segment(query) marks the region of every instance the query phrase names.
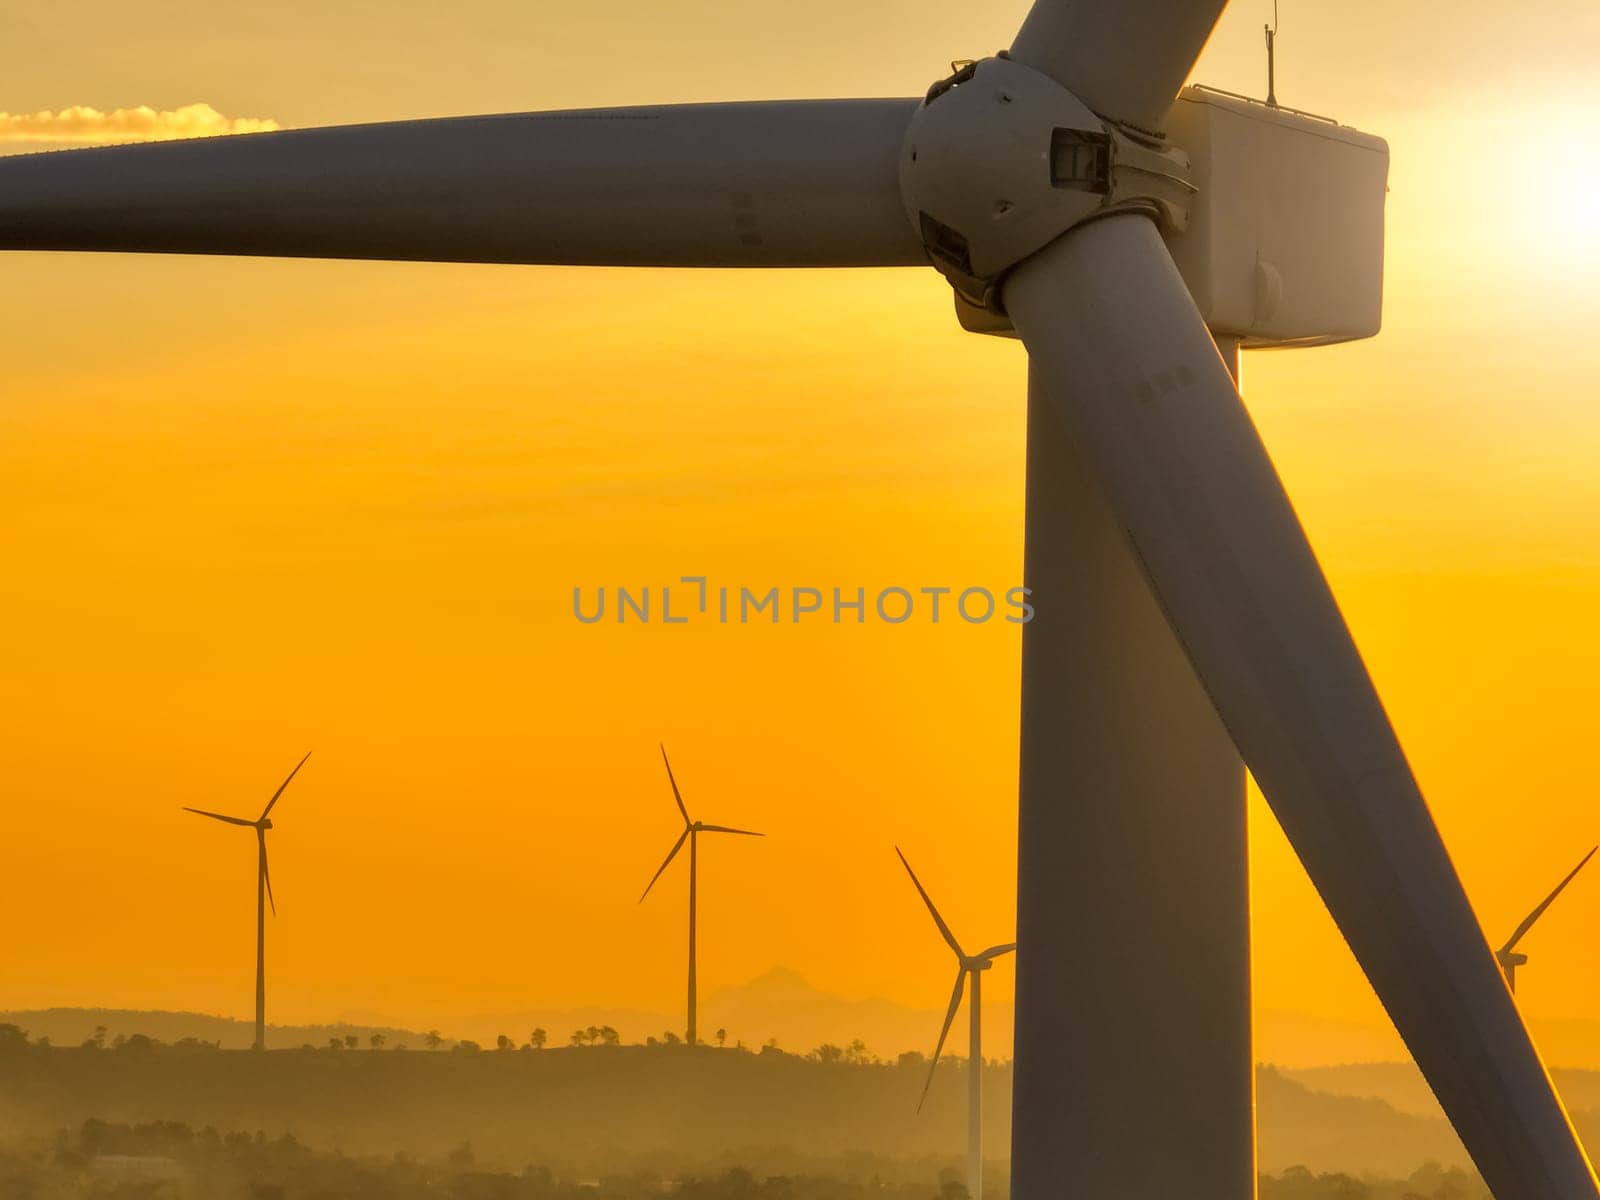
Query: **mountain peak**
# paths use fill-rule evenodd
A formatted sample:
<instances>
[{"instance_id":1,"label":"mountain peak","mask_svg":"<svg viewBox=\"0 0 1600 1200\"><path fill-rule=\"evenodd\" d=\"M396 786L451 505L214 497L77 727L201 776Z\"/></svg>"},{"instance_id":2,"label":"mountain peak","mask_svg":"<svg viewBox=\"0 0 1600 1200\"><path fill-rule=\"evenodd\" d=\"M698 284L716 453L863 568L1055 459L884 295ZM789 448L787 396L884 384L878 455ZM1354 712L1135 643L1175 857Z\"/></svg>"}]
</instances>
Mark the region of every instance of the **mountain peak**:
<instances>
[{"instance_id":1,"label":"mountain peak","mask_svg":"<svg viewBox=\"0 0 1600 1200\"><path fill-rule=\"evenodd\" d=\"M741 986L736 986L727 990L771 992L793 992L798 991L812 993L817 991L800 973L792 968L780 964L776 964L766 971Z\"/></svg>"}]
</instances>

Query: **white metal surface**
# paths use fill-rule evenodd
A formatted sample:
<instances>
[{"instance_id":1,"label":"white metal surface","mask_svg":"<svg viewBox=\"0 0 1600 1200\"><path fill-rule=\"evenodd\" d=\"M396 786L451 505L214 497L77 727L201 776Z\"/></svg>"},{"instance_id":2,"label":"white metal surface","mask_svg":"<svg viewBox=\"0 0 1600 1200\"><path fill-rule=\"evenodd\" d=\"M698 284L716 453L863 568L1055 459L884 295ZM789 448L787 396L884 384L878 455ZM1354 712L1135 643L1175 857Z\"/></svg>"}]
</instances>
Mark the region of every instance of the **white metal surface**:
<instances>
[{"instance_id":1,"label":"white metal surface","mask_svg":"<svg viewBox=\"0 0 1600 1200\"><path fill-rule=\"evenodd\" d=\"M1115 1200L1180 1197L1184 1200L1250 1200L1255 1182L1244 766L1128 549L1120 525L1079 460L1035 370L1029 380L1025 573L1036 615L1023 632L1017 979L1011 1194L1018 1200Z\"/></svg>"},{"instance_id":2,"label":"white metal surface","mask_svg":"<svg viewBox=\"0 0 1600 1200\"><path fill-rule=\"evenodd\" d=\"M930 260L969 305L1000 315L997 286L1007 270L1072 227L1112 209L1147 211L1174 234L1185 228L1194 191L1185 154L1156 139L1130 134L1101 120L1058 82L1037 70L1001 57L974 61L934 87L911 118L900 160L900 179L908 218L928 249ZM1003 320L978 331L1008 333Z\"/></svg>"},{"instance_id":3,"label":"white metal surface","mask_svg":"<svg viewBox=\"0 0 1600 1200\"><path fill-rule=\"evenodd\" d=\"M1035 0L1011 47L1012 57L1055 77L1100 116L1157 131L1225 6L1227 0Z\"/></svg>"},{"instance_id":4,"label":"white metal surface","mask_svg":"<svg viewBox=\"0 0 1600 1200\"><path fill-rule=\"evenodd\" d=\"M1001 296L1031 355L1028 565L1040 617L1025 631L1014 1189L1016 1199L1190 1196L1222 1200L1250 1194L1248 1029L1238 1025L1249 982L1241 910L1238 762L1194 685L1197 673L1372 982L1498 1200L1597 1200L1595 1179L1517 1015L1330 593L1205 327L1227 345L1301 345L1377 331L1382 264L1382 143L1300 116L1178 91L1223 6L1221 0L1037 0L1012 48L1017 62L1047 73L1100 117L1148 132L1166 123L1193 157L1206 224L1173 241L1181 272L1144 216L1106 216L1055 239L1014 268ZM906 220L896 170L913 100L700 106L466 118L0 159L0 247L515 262L709 266L858 266L926 263L916 227ZM1018 150L1036 171L1050 164L1036 140ZM1046 620L1049 593L1069 617ZM1217 1034L1196 1037L1201 1012Z\"/></svg>"},{"instance_id":5,"label":"white metal surface","mask_svg":"<svg viewBox=\"0 0 1600 1200\"><path fill-rule=\"evenodd\" d=\"M1331 342L1376 335L1381 323L1386 185L1389 157L1384 140L1320 119L1191 86L1180 94L1166 123L1172 140L1188 152L1195 195L1186 232L1168 239L1174 259L1206 325L1215 333L1240 337L1247 348Z\"/></svg>"},{"instance_id":6,"label":"white metal surface","mask_svg":"<svg viewBox=\"0 0 1600 1200\"><path fill-rule=\"evenodd\" d=\"M1152 222L1122 215L1090 223L1059 240L1013 272L1005 301L1064 429L1121 524L1154 592L1220 715L1334 919L1486 1181L1499 1199L1593 1200L1595 1177L1517 1012L1354 644L1261 442ZM1037 949L1033 930L1019 930L1024 949Z\"/></svg>"},{"instance_id":7,"label":"white metal surface","mask_svg":"<svg viewBox=\"0 0 1600 1200\"><path fill-rule=\"evenodd\" d=\"M903 213L897 177L898 153L915 100L848 100L676 106L488 116L305 130L0 158L0 249L61 249L560 264L722 266L828 266L923 265L927 260Z\"/></svg>"},{"instance_id":8,"label":"white metal surface","mask_svg":"<svg viewBox=\"0 0 1600 1200\"><path fill-rule=\"evenodd\" d=\"M1054 79L1020 64L990 57L970 65L968 78L933 91L911 117L900 159L900 181L908 218L914 229L930 218L962 235L969 275L991 278L1041 247L1102 206L1103 194L1053 185L1051 154L1054 134L1060 130L1077 130L1105 139L1102 121Z\"/></svg>"}]
</instances>

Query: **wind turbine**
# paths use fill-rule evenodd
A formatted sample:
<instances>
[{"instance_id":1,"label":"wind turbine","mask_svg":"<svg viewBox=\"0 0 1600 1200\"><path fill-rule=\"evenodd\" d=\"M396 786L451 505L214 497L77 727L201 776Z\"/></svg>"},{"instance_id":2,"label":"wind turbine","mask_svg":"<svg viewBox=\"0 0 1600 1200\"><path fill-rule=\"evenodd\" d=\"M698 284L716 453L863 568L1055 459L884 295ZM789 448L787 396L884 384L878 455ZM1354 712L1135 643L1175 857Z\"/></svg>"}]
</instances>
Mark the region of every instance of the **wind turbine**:
<instances>
[{"instance_id":1,"label":"wind turbine","mask_svg":"<svg viewBox=\"0 0 1600 1200\"><path fill-rule=\"evenodd\" d=\"M1378 333L1388 147L1333 122L1184 84L1226 0L1035 0L1009 50L956 68L920 98L695 105L404 122L21 156L0 160L0 248L568 264L774 268L932 266L951 283L964 328L1019 337L1030 359L1024 577L1037 615L1023 630L1020 770L1017 1023L1012 1194L1038 1200L1071 1179L1078 1196L1171 1195L1232 1200L1255 1187L1245 795L1245 763L1484 1179L1500 1199L1598 1200L1600 1187L1515 1006L1326 579L1236 388L1240 348L1314 346ZM1159 1137L1148 1130L1148 1096L1165 1097ZM990 389L983 378L951 381L971 394Z\"/></svg>"},{"instance_id":2,"label":"wind turbine","mask_svg":"<svg viewBox=\"0 0 1600 1200\"><path fill-rule=\"evenodd\" d=\"M275 906L270 879L266 835L273 827L270 814L284 791L310 756L309 750L273 794L258 818L251 820L185 806L185 811L230 824L253 829L256 835L258 850L256 875L258 886L254 1049L260 1051L265 1049L265 956L264 952L266 912L269 904L275 916Z\"/></svg>"},{"instance_id":3,"label":"wind turbine","mask_svg":"<svg viewBox=\"0 0 1600 1200\"><path fill-rule=\"evenodd\" d=\"M1568 885L1600 848L1598 846L1591 849L1549 894L1527 916L1517 927L1505 944L1496 953L1496 957L1503 971L1508 988L1514 992L1516 969L1528 962L1527 955L1515 951L1516 946L1556 898Z\"/></svg>"},{"instance_id":4,"label":"wind turbine","mask_svg":"<svg viewBox=\"0 0 1600 1200\"><path fill-rule=\"evenodd\" d=\"M661 751L676 803L684 822L684 830L640 896L640 904L647 897L654 885L687 842L689 851L687 1015L686 1044L693 1046L697 1041L697 839L701 833L718 833L760 837L764 834L742 829L704 823L691 819L674 776L663 744Z\"/></svg>"},{"instance_id":5,"label":"wind turbine","mask_svg":"<svg viewBox=\"0 0 1600 1200\"><path fill-rule=\"evenodd\" d=\"M983 1184L982 1121L982 1093L983 1059L981 1043L981 974L993 965L993 960L1016 949L1015 942L992 946L974 955L965 952L941 915L900 849L896 846L896 852L930 913L941 935L956 956L958 967L955 983L918 1106L920 1112L928 1094L941 1053L961 1002L965 983L970 978L969 1030L967 1183L970 1200L982 1200Z\"/></svg>"}]
</instances>

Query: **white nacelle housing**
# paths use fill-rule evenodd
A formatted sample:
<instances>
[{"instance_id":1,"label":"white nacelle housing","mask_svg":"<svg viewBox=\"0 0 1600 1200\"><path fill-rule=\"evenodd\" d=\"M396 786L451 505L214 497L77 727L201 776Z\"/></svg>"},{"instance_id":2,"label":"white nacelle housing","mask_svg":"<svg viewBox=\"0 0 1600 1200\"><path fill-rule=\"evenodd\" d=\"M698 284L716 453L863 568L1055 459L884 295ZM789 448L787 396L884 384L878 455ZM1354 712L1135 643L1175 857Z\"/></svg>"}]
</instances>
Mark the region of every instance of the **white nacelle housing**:
<instances>
[{"instance_id":1,"label":"white nacelle housing","mask_svg":"<svg viewBox=\"0 0 1600 1200\"><path fill-rule=\"evenodd\" d=\"M1168 245L1201 314L1214 334L1239 338L1246 348L1324 344L1376 335L1381 321L1385 203L1389 155L1385 140L1322 119L1199 87L1187 87L1180 94L1168 118L1168 140L1188 153L1195 192L1185 232L1169 234Z\"/></svg>"},{"instance_id":2,"label":"white nacelle housing","mask_svg":"<svg viewBox=\"0 0 1600 1200\"><path fill-rule=\"evenodd\" d=\"M1385 141L1316 116L1201 87L1184 88L1169 113L1164 136L1103 121L1054 80L1004 57L971 62L933 88L912 119L900 156L900 184L908 216L932 262L954 285L958 317L969 331L1015 336L1000 300L1002 280L1013 266L1077 225L1124 210L1154 217L1208 329L1250 348L1308 346L1374 336L1380 327L1388 150Z\"/></svg>"}]
</instances>

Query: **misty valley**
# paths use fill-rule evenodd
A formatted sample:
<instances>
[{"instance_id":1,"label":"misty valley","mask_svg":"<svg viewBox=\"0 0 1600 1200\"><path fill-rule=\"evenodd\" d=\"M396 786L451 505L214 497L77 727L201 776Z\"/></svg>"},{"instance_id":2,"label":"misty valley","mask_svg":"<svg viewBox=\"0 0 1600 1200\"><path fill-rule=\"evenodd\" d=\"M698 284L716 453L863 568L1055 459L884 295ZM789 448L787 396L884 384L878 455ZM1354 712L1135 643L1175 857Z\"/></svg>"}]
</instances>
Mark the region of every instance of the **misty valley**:
<instances>
[{"instance_id":1,"label":"misty valley","mask_svg":"<svg viewBox=\"0 0 1600 1200\"><path fill-rule=\"evenodd\" d=\"M504 1036L490 1047L428 1033L330 1031L321 1044L261 1052L224 1049L192 1035L171 1041L99 1027L81 1045L56 1045L13 1024L0 1024L0 1115L10 1133L0 1148L0 1195L9 1200L150 1200L452 1197L475 1200L959 1200L967 1194L960 1158L968 1061L946 1058L920 1115L915 1109L929 1064L919 1052L882 1061L859 1041L792 1054L774 1046L688 1045L661 1037L626 1045L610 1027ZM1414 1112L1396 1080L1393 1103L1376 1095L1336 1094L1341 1081L1321 1070L1317 1089L1266 1066L1258 1071L1262 1198L1474 1199L1488 1195L1443 1118ZM1002 1148L985 1163L986 1191L1006 1197L1012 1065L993 1059L982 1071L989 1144ZM1565 1087L1585 1099L1598 1091L1595 1073L1577 1072ZM1152 1152L1158 1153L1164 1097L1149 1097ZM1600 1132L1598 1113L1578 1116L1581 1133ZM1381 1091L1383 1081L1359 1075L1356 1090Z\"/></svg>"}]
</instances>

